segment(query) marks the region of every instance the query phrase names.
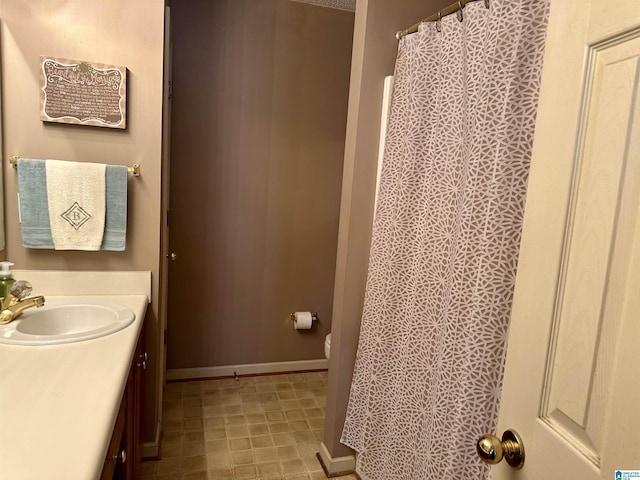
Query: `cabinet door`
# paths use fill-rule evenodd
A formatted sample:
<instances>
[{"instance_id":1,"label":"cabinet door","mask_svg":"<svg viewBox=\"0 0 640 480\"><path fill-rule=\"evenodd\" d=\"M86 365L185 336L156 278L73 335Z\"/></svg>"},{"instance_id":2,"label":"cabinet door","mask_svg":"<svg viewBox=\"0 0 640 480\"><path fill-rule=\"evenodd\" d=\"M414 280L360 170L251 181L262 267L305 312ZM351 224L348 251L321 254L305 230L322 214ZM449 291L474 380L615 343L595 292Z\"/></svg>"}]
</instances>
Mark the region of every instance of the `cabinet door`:
<instances>
[{"instance_id":1,"label":"cabinet door","mask_svg":"<svg viewBox=\"0 0 640 480\"><path fill-rule=\"evenodd\" d=\"M100 480L136 480L139 476L139 470L142 448L142 436L141 431L144 373L146 369L146 360L144 336L144 332L142 332L138 341L130 369L121 405L110 444L108 450Z\"/></svg>"},{"instance_id":2,"label":"cabinet door","mask_svg":"<svg viewBox=\"0 0 640 480\"><path fill-rule=\"evenodd\" d=\"M146 359L144 333L143 327L135 352L127 384L125 396L127 397L127 422L123 445L128 457L125 463L125 479L137 479L139 475L139 468L141 459L142 445L142 414L144 374L146 370Z\"/></svg>"},{"instance_id":3,"label":"cabinet door","mask_svg":"<svg viewBox=\"0 0 640 480\"><path fill-rule=\"evenodd\" d=\"M126 394L122 400L112 436L107 452L101 475L100 480L111 480L115 478L122 478L122 467L121 460L122 444L124 440L126 423L127 403Z\"/></svg>"}]
</instances>

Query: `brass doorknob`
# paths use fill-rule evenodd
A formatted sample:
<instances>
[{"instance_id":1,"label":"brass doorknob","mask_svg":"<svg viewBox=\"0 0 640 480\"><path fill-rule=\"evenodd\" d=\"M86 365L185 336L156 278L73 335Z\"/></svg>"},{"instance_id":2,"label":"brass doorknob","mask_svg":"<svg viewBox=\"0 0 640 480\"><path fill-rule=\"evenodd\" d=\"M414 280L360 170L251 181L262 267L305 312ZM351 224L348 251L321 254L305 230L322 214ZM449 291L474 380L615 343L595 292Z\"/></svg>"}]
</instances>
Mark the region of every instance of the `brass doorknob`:
<instances>
[{"instance_id":1,"label":"brass doorknob","mask_svg":"<svg viewBox=\"0 0 640 480\"><path fill-rule=\"evenodd\" d=\"M521 437L513 430L506 430L503 434L502 441L493 435L484 435L477 441L476 449L479 456L483 462L493 465L498 463L504 458L511 467L518 469L522 468L524 461L524 446Z\"/></svg>"}]
</instances>

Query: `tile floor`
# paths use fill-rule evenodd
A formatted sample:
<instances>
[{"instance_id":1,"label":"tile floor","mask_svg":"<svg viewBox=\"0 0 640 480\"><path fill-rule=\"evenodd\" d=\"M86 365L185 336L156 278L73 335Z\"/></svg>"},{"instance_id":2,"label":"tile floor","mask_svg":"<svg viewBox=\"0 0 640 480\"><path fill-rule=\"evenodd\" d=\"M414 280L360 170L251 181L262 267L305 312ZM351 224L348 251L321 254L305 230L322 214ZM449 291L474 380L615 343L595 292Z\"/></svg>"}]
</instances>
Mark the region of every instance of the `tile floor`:
<instances>
[{"instance_id":1,"label":"tile floor","mask_svg":"<svg viewBox=\"0 0 640 480\"><path fill-rule=\"evenodd\" d=\"M304 373L275 375L167 383L165 390L163 410L163 434L161 446L161 461L143 461L141 480L238 480L243 479L278 480L326 480L316 455L323 434L327 372ZM357 479L354 474L339 479Z\"/></svg>"}]
</instances>

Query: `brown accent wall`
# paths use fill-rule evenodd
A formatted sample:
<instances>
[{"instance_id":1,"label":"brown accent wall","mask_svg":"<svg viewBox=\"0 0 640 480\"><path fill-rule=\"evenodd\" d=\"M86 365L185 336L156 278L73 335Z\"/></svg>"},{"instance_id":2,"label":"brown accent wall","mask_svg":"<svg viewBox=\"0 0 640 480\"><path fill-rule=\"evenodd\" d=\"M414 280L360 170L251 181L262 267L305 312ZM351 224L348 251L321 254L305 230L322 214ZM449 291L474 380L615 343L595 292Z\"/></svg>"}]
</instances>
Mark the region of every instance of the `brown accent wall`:
<instances>
[{"instance_id":1,"label":"brown accent wall","mask_svg":"<svg viewBox=\"0 0 640 480\"><path fill-rule=\"evenodd\" d=\"M452 3L452 0L358 0L355 20L351 77L344 165L333 313L332 342L327 395L324 444L332 458L350 455L351 450L339 442L345 418L357 347L367 274L374 202L383 84L385 76L392 75L398 46L395 33L406 28Z\"/></svg>"},{"instance_id":2,"label":"brown accent wall","mask_svg":"<svg viewBox=\"0 0 640 480\"><path fill-rule=\"evenodd\" d=\"M16 171L5 161L3 165L5 188L6 238L6 257L20 269L77 270L148 270L152 272L152 302L145 320L149 358L146 381L145 436L148 441L154 440L156 412L158 328L158 271L159 259L163 36L164 0L94 0L88 1L0 0L3 130L5 159L12 155L35 158L126 164L141 163L142 177L129 179L129 198L127 248L125 252L59 252L48 250L30 250L22 247L18 220ZM126 131L92 127L42 123L39 118L40 86L39 72L40 55L44 55L125 66L128 70L128 127Z\"/></svg>"},{"instance_id":3,"label":"brown accent wall","mask_svg":"<svg viewBox=\"0 0 640 480\"><path fill-rule=\"evenodd\" d=\"M170 264L167 368L189 368L324 358L324 338L330 329L354 13L283 0L172 0L174 42L171 157L171 247L178 259ZM290 311L316 310L321 320L311 331L297 332L287 320Z\"/></svg>"}]
</instances>

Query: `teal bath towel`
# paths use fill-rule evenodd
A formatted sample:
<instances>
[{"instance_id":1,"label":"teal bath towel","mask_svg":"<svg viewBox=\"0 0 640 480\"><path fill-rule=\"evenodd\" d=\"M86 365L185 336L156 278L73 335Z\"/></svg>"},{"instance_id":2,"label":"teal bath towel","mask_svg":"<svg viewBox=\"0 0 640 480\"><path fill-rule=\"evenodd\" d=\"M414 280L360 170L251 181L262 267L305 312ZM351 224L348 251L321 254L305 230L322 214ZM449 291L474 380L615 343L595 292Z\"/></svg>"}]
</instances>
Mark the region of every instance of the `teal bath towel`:
<instances>
[{"instance_id":1,"label":"teal bath towel","mask_svg":"<svg viewBox=\"0 0 640 480\"><path fill-rule=\"evenodd\" d=\"M22 243L24 247L38 249L55 249L51 233L47 197L47 189L45 160L25 159L18 159L18 185ZM107 165L105 173L106 206L105 219L105 229L101 249L111 251L124 251L126 246L127 202L127 188L128 172L126 166L117 166Z\"/></svg>"},{"instance_id":2,"label":"teal bath towel","mask_svg":"<svg viewBox=\"0 0 640 480\"><path fill-rule=\"evenodd\" d=\"M124 251L126 246L127 206L127 189L128 171L126 166L119 166L107 165L105 174L106 176L106 204L105 229L101 249L111 251Z\"/></svg>"}]
</instances>

